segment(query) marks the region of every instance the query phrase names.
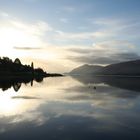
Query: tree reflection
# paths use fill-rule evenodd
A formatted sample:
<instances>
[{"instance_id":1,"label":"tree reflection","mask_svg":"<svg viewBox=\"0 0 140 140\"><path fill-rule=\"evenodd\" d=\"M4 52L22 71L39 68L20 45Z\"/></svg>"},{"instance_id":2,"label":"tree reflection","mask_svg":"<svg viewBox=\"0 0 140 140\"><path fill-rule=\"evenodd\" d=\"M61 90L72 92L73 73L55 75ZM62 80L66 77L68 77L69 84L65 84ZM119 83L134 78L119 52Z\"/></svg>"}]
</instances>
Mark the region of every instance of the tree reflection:
<instances>
[{"instance_id":1,"label":"tree reflection","mask_svg":"<svg viewBox=\"0 0 140 140\"><path fill-rule=\"evenodd\" d=\"M31 83L31 86L33 86L33 80L37 81L38 82L42 82L44 77L51 77L62 76L61 74L55 73L49 73L45 72L42 68L34 68L34 64L32 61L31 65L23 65L20 60L21 59L17 58L13 61L9 57L5 57L1 58L0 56L0 88L4 91L12 87L13 87L15 91L18 91L20 88L22 84L22 83L27 84L27 83Z\"/></svg>"},{"instance_id":2,"label":"tree reflection","mask_svg":"<svg viewBox=\"0 0 140 140\"><path fill-rule=\"evenodd\" d=\"M12 87L13 87L13 88L16 92L21 88L22 84L26 84L30 83L31 85L32 87L33 85L33 81L40 82L44 81L43 80L43 77L36 78L24 77L17 77L19 78L15 77L11 78L9 77L5 78L7 77L4 77L0 79L0 87L2 90L3 91L7 90Z\"/></svg>"},{"instance_id":3,"label":"tree reflection","mask_svg":"<svg viewBox=\"0 0 140 140\"><path fill-rule=\"evenodd\" d=\"M21 87L21 83L15 83L13 86L14 90L17 92L20 88Z\"/></svg>"}]
</instances>

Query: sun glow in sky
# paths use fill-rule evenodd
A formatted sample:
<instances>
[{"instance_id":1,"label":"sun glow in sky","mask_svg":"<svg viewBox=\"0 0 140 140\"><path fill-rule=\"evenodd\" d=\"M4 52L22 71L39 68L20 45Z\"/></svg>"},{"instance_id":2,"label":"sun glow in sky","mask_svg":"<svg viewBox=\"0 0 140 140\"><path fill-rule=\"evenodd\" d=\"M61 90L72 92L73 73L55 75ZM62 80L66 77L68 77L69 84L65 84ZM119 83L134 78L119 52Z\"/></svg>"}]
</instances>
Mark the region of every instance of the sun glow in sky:
<instances>
[{"instance_id":1,"label":"sun glow in sky","mask_svg":"<svg viewBox=\"0 0 140 140\"><path fill-rule=\"evenodd\" d=\"M140 28L140 8L140 2L137 0L105 0L107 1L99 0L60 0L62 1L54 0L25 0L21 1L15 0L2 0L0 3L0 45L1 49L0 56L8 56L12 58L19 57L22 61L26 63L30 63L29 60L34 61L37 66L42 66L50 71L55 72L67 72L73 68L86 63L93 64L98 64L105 65L118 62L123 61L131 60L140 58L139 48L140 42L140 34L139 36Z\"/></svg>"}]
</instances>

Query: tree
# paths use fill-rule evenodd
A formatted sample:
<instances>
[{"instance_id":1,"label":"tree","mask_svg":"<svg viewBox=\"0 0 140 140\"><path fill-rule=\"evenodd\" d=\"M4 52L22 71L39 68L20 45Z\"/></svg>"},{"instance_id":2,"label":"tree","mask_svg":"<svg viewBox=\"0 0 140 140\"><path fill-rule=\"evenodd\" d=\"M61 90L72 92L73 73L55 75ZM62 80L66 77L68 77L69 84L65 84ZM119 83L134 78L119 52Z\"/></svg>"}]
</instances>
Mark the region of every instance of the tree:
<instances>
[{"instance_id":1,"label":"tree","mask_svg":"<svg viewBox=\"0 0 140 140\"><path fill-rule=\"evenodd\" d=\"M11 61L13 60L8 57L3 57L3 60L6 62L13 62Z\"/></svg>"},{"instance_id":2,"label":"tree","mask_svg":"<svg viewBox=\"0 0 140 140\"><path fill-rule=\"evenodd\" d=\"M14 63L19 64L21 64L20 60L18 59L20 58L16 58L14 62Z\"/></svg>"},{"instance_id":3,"label":"tree","mask_svg":"<svg viewBox=\"0 0 140 140\"><path fill-rule=\"evenodd\" d=\"M34 65L32 61L31 65L32 69L34 69Z\"/></svg>"}]
</instances>

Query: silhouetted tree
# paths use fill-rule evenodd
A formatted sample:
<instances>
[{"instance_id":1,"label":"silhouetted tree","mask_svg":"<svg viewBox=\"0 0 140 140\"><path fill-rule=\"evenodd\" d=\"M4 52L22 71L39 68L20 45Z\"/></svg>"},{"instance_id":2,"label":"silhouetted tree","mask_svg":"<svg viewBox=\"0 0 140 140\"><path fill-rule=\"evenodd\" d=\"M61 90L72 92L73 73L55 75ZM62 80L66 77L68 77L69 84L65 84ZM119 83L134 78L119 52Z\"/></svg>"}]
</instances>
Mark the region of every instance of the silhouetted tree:
<instances>
[{"instance_id":1,"label":"silhouetted tree","mask_svg":"<svg viewBox=\"0 0 140 140\"><path fill-rule=\"evenodd\" d=\"M34 69L34 65L32 61L31 65L32 69Z\"/></svg>"},{"instance_id":2,"label":"silhouetted tree","mask_svg":"<svg viewBox=\"0 0 140 140\"><path fill-rule=\"evenodd\" d=\"M19 58L16 58L14 62L15 63L17 64L21 64L21 60L20 62Z\"/></svg>"},{"instance_id":3,"label":"silhouetted tree","mask_svg":"<svg viewBox=\"0 0 140 140\"><path fill-rule=\"evenodd\" d=\"M12 62L12 59L11 59L7 57L3 57L3 60L6 62Z\"/></svg>"},{"instance_id":4,"label":"silhouetted tree","mask_svg":"<svg viewBox=\"0 0 140 140\"><path fill-rule=\"evenodd\" d=\"M35 72L38 74L44 73L43 69L39 68L38 68L34 70L36 71Z\"/></svg>"}]
</instances>

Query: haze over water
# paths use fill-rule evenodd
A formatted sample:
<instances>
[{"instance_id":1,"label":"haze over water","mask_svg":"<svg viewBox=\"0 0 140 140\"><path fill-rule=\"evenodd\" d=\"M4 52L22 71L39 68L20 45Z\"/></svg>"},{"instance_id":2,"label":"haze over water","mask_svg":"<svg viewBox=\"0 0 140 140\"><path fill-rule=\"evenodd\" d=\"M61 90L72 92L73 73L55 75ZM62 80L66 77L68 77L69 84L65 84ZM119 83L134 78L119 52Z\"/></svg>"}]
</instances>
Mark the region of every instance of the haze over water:
<instances>
[{"instance_id":1,"label":"haze over water","mask_svg":"<svg viewBox=\"0 0 140 140\"><path fill-rule=\"evenodd\" d=\"M139 122L140 110L139 106L140 104L140 99L139 88L133 87L132 86L133 90L128 90L132 88L130 87L124 86L123 82L119 84L120 87L122 83L121 89L116 82L112 83L114 86L109 86L111 80L106 80L109 84L102 82L101 77L93 77L91 81L91 77L74 77L64 76L66 77L48 78L44 79L42 83L38 83L34 82L32 88L30 84L24 85L24 83L16 93L13 88L12 88L0 93L0 139L4 140L7 139L21 140L30 139L42 140L47 139L51 140L55 139L60 140L67 140L71 139L76 140L111 139L120 139L125 140L132 139L136 139L140 138L139 132L140 130L140 120ZM138 79L132 78L131 81L135 82ZM125 81L125 78L122 78L121 81Z\"/></svg>"}]
</instances>

